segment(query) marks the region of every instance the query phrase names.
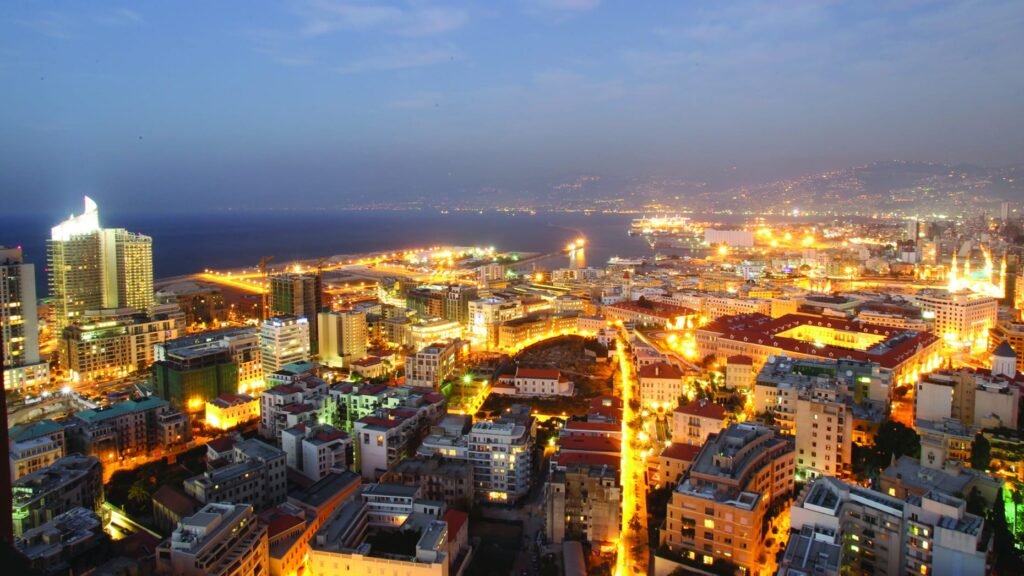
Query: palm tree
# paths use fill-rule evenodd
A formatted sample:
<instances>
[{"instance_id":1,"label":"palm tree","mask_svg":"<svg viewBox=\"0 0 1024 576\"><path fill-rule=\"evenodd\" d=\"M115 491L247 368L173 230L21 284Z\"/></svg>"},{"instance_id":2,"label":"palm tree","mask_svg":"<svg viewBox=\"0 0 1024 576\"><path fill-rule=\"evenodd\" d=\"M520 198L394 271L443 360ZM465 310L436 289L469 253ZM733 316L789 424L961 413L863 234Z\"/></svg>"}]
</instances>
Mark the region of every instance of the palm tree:
<instances>
[{"instance_id":1,"label":"palm tree","mask_svg":"<svg viewBox=\"0 0 1024 576\"><path fill-rule=\"evenodd\" d=\"M145 481L141 480L137 480L130 486L127 497L129 501L138 505L143 506L151 500L151 497L149 487Z\"/></svg>"}]
</instances>

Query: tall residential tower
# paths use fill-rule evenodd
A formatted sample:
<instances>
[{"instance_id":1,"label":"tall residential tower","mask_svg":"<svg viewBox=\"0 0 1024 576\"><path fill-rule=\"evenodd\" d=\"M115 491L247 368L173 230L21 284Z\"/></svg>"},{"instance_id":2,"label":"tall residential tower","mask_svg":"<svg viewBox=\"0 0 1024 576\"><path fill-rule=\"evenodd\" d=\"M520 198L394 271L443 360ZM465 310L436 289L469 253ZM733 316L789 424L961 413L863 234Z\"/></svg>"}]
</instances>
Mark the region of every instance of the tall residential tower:
<instances>
[{"instance_id":1,"label":"tall residential tower","mask_svg":"<svg viewBox=\"0 0 1024 576\"><path fill-rule=\"evenodd\" d=\"M21 248L6 248L0 245L0 336L4 373L4 388L9 389L18 389L26 385L38 385L47 382L49 373L48 365L40 360L38 338L38 323L34 265L24 263Z\"/></svg>"},{"instance_id":2,"label":"tall residential tower","mask_svg":"<svg viewBox=\"0 0 1024 576\"><path fill-rule=\"evenodd\" d=\"M52 229L48 247L50 295L53 300L55 329L59 331L72 324L86 311L107 308L134 308L145 313L151 310L154 301L153 288L152 243L150 237L120 229L104 229L100 227L98 207L92 199L84 197L84 213L71 217Z\"/></svg>"}]
</instances>

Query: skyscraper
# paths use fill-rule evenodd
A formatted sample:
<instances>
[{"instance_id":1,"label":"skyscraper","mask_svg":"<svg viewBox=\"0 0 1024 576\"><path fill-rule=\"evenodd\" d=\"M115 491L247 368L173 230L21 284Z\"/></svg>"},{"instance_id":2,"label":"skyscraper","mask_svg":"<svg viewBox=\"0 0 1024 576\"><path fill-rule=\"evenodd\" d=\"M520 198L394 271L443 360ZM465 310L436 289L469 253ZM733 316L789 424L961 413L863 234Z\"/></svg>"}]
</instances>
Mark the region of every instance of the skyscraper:
<instances>
[{"instance_id":1,"label":"skyscraper","mask_svg":"<svg viewBox=\"0 0 1024 576\"><path fill-rule=\"evenodd\" d=\"M48 365L40 361L38 339L38 323L34 265L24 263L21 248L6 248L0 245L0 331L4 372L4 388L17 389L25 385L37 385L47 382L49 373Z\"/></svg>"},{"instance_id":2,"label":"skyscraper","mask_svg":"<svg viewBox=\"0 0 1024 576\"><path fill-rule=\"evenodd\" d=\"M260 335L262 358L265 376L269 376L289 363L310 361L309 345L310 335L309 323L306 318L291 316L277 316L262 323Z\"/></svg>"},{"instance_id":3,"label":"skyscraper","mask_svg":"<svg viewBox=\"0 0 1024 576\"><path fill-rule=\"evenodd\" d=\"M367 349L368 330L365 312L353 310L344 310L336 312L323 312L319 314L318 323L320 334L320 362L325 365L338 367L366 357Z\"/></svg>"},{"instance_id":4,"label":"skyscraper","mask_svg":"<svg viewBox=\"0 0 1024 576\"><path fill-rule=\"evenodd\" d=\"M323 304L321 276L317 274L286 273L270 276L270 296L269 300L270 316L286 315L306 318L309 322L310 342L310 354L314 355L318 354L318 320L317 315L322 309Z\"/></svg>"},{"instance_id":5,"label":"skyscraper","mask_svg":"<svg viewBox=\"0 0 1024 576\"><path fill-rule=\"evenodd\" d=\"M85 311L106 308L134 308L147 313L153 306L153 292L152 241L150 237L120 229L100 229L98 207L92 199L84 197L84 213L71 217L52 229L48 247L50 295L53 300L55 327L58 331L74 323Z\"/></svg>"}]
</instances>

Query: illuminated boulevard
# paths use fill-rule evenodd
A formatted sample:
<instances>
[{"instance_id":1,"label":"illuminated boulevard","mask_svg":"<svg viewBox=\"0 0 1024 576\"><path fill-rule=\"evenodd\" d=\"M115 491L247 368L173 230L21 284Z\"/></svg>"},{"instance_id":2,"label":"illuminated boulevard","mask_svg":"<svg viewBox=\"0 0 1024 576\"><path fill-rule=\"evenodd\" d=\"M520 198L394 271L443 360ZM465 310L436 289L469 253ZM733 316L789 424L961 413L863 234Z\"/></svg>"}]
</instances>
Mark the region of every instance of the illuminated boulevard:
<instances>
[{"instance_id":1,"label":"illuminated boulevard","mask_svg":"<svg viewBox=\"0 0 1024 576\"><path fill-rule=\"evenodd\" d=\"M622 496L622 523L615 572L616 576L625 576L631 574L647 574L647 567L649 558L645 488L645 463L639 441L630 424L641 421L642 416L633 408L640 405L633 402L637 384L630 357L626 350L627 340L624 336L624 329L620 327L617 352L619 367L619 392L623 403L621 480Z\"/></svg>"}]
</instances>

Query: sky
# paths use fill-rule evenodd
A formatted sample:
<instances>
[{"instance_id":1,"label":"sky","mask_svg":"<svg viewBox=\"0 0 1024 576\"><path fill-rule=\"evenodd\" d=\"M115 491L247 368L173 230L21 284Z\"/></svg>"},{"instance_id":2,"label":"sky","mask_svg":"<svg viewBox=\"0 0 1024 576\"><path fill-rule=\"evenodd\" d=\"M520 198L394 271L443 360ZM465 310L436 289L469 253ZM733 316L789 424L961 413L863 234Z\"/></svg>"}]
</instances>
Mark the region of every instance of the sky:
<instances>
[{"instance_id":1,"label":"sky","mask_svg":"<svg viewBox=\"0 0 1024 576\"><path fill-rule=\"evenodd\" d=\"M1024 4L1018 0L766 1L696 1L524 0L465 2L325 0L188 2L35 2L14 0L0 4L0 199L7 210L77 209L85 193L105 204L143 209L337 206L375 201L479 194L482 189L533 191L582 173L629 179L654 177L707 178L728 169L755 179L888 159L966 162L992 166L1024 163Z\"/></svg>"}]
</instances>

